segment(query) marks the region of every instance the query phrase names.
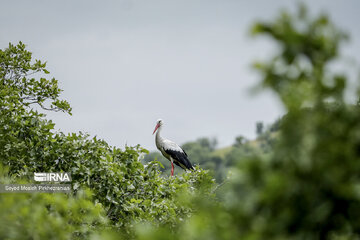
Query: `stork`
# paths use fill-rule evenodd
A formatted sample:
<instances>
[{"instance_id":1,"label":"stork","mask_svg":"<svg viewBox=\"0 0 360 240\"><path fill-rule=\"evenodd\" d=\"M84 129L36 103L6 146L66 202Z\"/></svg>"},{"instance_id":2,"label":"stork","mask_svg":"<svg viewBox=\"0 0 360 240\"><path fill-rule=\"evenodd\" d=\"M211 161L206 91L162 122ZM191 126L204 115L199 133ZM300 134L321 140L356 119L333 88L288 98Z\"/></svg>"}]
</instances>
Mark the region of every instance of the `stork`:
<instances>
[{"instance_id":1,"label":"stork","mask_svg":"<svg viewBox=\"0 0 360 240\"><path fill-rule=\"evenodd\" d=\"M174 163L179 166L183 169L185 170L187 169L194 170L191 163L190 162L185 151L179 146L176 143L169 140L161 137L160 134L163 124L163 119L158 119L153 134L156 132L155 142L158 150L161 152L164 157L168 159L171 163L172 168L171 171L171 176L173 176L174 171L174 167L173 163Z\"/></svg>"}]
</instances>

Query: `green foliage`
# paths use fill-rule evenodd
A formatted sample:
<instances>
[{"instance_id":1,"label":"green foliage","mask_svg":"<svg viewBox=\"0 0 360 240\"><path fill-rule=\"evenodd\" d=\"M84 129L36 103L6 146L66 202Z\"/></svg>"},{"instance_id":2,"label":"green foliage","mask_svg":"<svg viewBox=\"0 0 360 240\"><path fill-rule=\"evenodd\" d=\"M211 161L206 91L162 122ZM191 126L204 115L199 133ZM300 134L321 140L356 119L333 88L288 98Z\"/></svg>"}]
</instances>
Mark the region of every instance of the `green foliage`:
<instances>
[{"instance_id":1,"label":"green foliage","mask_svg":"<svg viewBox=\"0 0 360 240\"><path fill-rule=\"evenodd\" d=\"M101 229L106 226L107 220L105 214L100 205L94 205L92 201L90 191L79 191L75 196L68 196L64 194L34 193L6 193L0 194L0 239L86 239L93 234L95 229ZM15 180L7 177L9 171L0 165L0 183L15 183Z\"/></svg>"},{"instance_id":2,"label":"green foliage","mask_svg":"<svg viewBox=\"0 0 360 240\"><path fill-rule=\"evenodd\" d=\"M186 143L182 146L189 156L192 163L200 166L205 169L211 170L212 173L217 180L217 181L221 181L225 176L225 172L221 171L224 163L221 157L214 155L213 154L216 149L217 144L217 140L215 138L211 139L207 138L200 138L195 141Z\"/></svg>"},{"instance_id":3,"label":"green foliage","mask_svg":"<svg viewBox=\"0 0 360 240\"><path fill-rule=\"evenodd\" d=\"M360 158L360 105L345 103L347 77L342 74L335 74L330 67L338 58L339 44L347 37L324 15L315 18L309 17L304 7L295 15L284 12L274 22L258 23L254 25L252 34L269 36L278 43L280 53L266 62L254 64L262 77L261 86L272 90L280 99L287 111L285 116L267 129L262 129L255 141L245 141L239 137L233 147L219 153L216 149L216 141L202 139L183 145L192 162L206 168L231 170L228 177L214 189L214 181L208 173L197 166L195 171L186 172L173 177L162 177L158 167L159 162L151 161L142 164L142 156L148 152L139 146L120 149L109 146L106 142L81 133L66 135L52 132L53 124L31 108L25 94L40 94L39 105L44 107L45 99L56 100L59 95L45 95L33 85L21 95L22 85L17 85L17 80L1 86L0 105L0 162L9 167L9 173L2 174L18 178L34 171L67 171L72 173L75 195L25 194L0 195L1 238L17 239L22 238L39 239L46 238L139 239L295 239L359 239L360 225ZM15 65L16 62L30 62L21 44L17 47L11 46L12 50L23 54L6 55L7 50L1 51L3 62L12 64L1 64L1 80L10 82L12 74L4 75L6 65L22 66L15 70L22 73L28 69L26 64ZM92 200L82 191L88 188L92 189ZM34 214L30 214L29 206L35 207ZM20 232L16 231L18 225L25 226ZM18 60L8 60L9 56L15 56ZM36 228L32 228L34 222L41 225ZM50 89L40 83L39 88ZM39 63L38 69L44 67ZM70 110L64 106L63 111Z\"/></svg>"},{"instance_id":4,"label":"green foliage","mask_svg":"<svg viewBox=\"0 0 360 240\"><path fill-rule=\"evenodd\" d=\"M276 123L278 132L270 153L245 158L239 154L236 161L237 167L232 169L232 173L226 184L218 189L218 194L222 194L222 202L209 201L205 198L197 198L197 213L178 228L179 234L170 232L165 229L149 229L139 232L139 238L158 239L168 235L173 239L356 239L360 239L360 197L359 192L360 180L360 110L357 104L349 104L345 102L346 93L345 89L347 80L346 75L334 73L330 66L338 59L339 45L346 38L325 15L313 18L308 15L304 7L300 7L298 14L294 15L283 12L275 22L261 22L254 25L253 33L259 35L268 35L278 43L280 52L270 61L254 64L262 75L262 86L271 89L277 94L287 111L286 116ZM260 135L256 141L263 141L270 137L273 130Z\"/></svg>"},{"instance_id":5,"label":"green foliage","mask_svg":"<svg viewBox=\"0 0 360 240\"><path fill-rule=\"evenodd\" d=\"M4 50L0 50L0 108L3 115L3 111L19 111L18 107L28 107L32 104L37 104L44 109L49 110L66 112L71 113L70 105L66 101L58 99L62 90L58 88L58 82L55 78L47 79L43 76L50 73L46 68L46 63L36 60L32 61L32 53L25 49L25 45L21 42L16 45L11 44Z\"/></svg>"},{"instance_id":6,"label":"green foliage","mask_svg":"<svg viewBox=\"0 0 360 240\"><path fill-rule=\"evenodd\" d=\"M256 132L257 136L261 135L262 134L264 129L264 125L263 122L257 122L256 125Z\"/></svg>"},{"instance_id":7,"label":"green foliage","mask_svg":"<svg viewBox=\"0 0 360 240\"><path fill-rule=\"evenodd\" d=\"M296 17L283 13L279 19L273 23L257 23L253 31L258 34L265 34L275 39L281 48L280 54L267 63L256 64L263 76L263 86L271 88L280 98L288 112L281 122L279 139L270 158L257 158L242 162L238 169L238 179L231 184L238 189L234 201L227 204L235 211L236 201L242 201L237 211L239 222L239 233L243 238L260 239L268 238L283 239L327 239L338 236L350 236L359 231L359 211L360 201L358 193L359 161L359 136L360 126L358 120L360 112L359 108L345 104L344 99L345 77L328 71L328 64L338 56L339 43L344 37L324 15L312 20L302 9Z\"/></svg>"},{"instance_id":8,"label":"green foliage","mask_svg":"<svg viewBox=\"0 0 360 240\"><path fill-rule=\"evenodd\" d=\"M326 67L333 60L338 57L339 45L342 40L346 39L346 35L340 31L331 23L326 15L322 15L314 19L309 18L304 7L300 7L298 14L294 17L285 12L273 23L259 23L254 26L252 30L253 34L265 34L276 40L280 47L281 52L270 61L266 63L256 63L255 66L263 75L263 86L268 87L278 94L287 109L292 111L302 107L313 106L313 104L323 102L319 100L323 100L329 98L342 101L346 80L346 78L340 74L331 74Z\"/></svg>"},{"instance_id":9,"label":"green foliage","mask_svg":"<svg viewBox=\"0 0 360 240\"><path fill-rule=\"evenodd\" d=\"M170 167L168 166L169 162L166 158L162 156L162 154L158 151L152 151L145 155L143 160L143 164L146 164L152 161L158 161L160 166L160 169L164 176L169 176L171 169L171 164ZM177 175L183 171L174 171L174 174Z\"/></svg>"},{"instance_id":10,"label":"green foliage","mask_svg":"<svg viewBox=\"0 0 360 240\"><path fill-rule=\"evenodd\" d=\"M199 169L195 172L187 173L180 177L172 178L164 178L160 176L157 163L153 161L146 165L142 165L140 156L148 151L137 147L128 147L123 151L115 147L111 147L104 141L95 138L91 139L85 134L73 134L65 135L61 133L54 134L41 126L47 126L48 122L38 119L34 126L30 120L23 125L19 124L18 130L13 124L11 131L17 133L23 131L23 135L12 136L12 143L4 142L4 149L2 153L3 163L9 166L13 176L19 176L28 175L34 172L54 172L65 171L71 173L74 191L84 187L92 189L94 202L101 204L105 210L108 218L112 221L112 225L125 233L130 235L133 222L149 220L159 224L175 226L181 216L185 219L192 210L188 207L178 206L175 197L179 192L184 192L191 187L195 187L199 184L195 180L205 172Z\"/></svg>"},{"instance_id":11,"label":"green foliage","mask_svg":"<svg viewBox=\"0 0 360 240\"><path fill-rule=\"evenodd\" d=\"M277 40L281 47L281 53L270 61L256 66L263 75L263 85L270 88L277 93L288 112L281 124L280 136L269 162L257 161L244 163L244 181L241 186L247 198L243 199L253 206L244 217L251 218L250 223L261 221L268 222L271 218L271 223L261 225L251 231L244 229L244 235L257 233L259 240L264 237L287 238L326 239L337 236L347 236L359 232L360 200L358 193L360 164L359 163L359 137L360 125L358 121L360 114L359 107L347 105L344 100L346 77L341 74L335 74L329 71L329 65L338 55L340 41L346 36L336 28L325 15L311 20L302 9L295 18L284 13L275 23L260 23L255 26L255 33L268 35Z\"/></svg>"},{"instance_id":12,"label":"green foliage","mask_svg":"<svg viewBox=\"0 0 360 240\"><path fill-rule=\"evenodd\" d=\"M9 232L14 232L18 224L24 224L24 231L16 235L7 236L6 229L1 233L10 238L19 238L28 234L36 239L52 238L67 239L71 236L88 236L92 230L99 232L101 230L88 221L86 211L82 216L80 206L90 210L89 216L93 216L95 220L105 218L100 211L104 212L110 221L106 225L109 230L113 229L127 239L132 233L134 224L146 221L152 222L153 226L165 226L173 228L190 215L193 209L191 204L179 205L176 197L181 193L190 195L197 191L203 191L207 196L214 182L205 171L198 168L194 171L172 178L160 176L158 162L154 161L144 165L141 161L143 155L148 152L139 146L127 147L123 150L110 146L103 140L92 138L82 133L65 135L61 132L53 133L54 123L45 119L45 114L41 114L31 108L33 103L37 104L46 110L63 111L70 113L71 107L65 102L58 99L60 91L55 80L28 78L41 72L48 74L44 64L37 60L31 64L31 53L26 50L24 44L20 43L16 46L9 44L9 48L0 51L1 56L0 115L0 163L9 169L8 175L17 179L21 179L36 172L70 172L72 177L73 196L41 194L28 195L24 194L12 194L0 196L7 208L0 209L0 216L10 222ZM38 209L36 217L32 218L29 208L22 210L21 206L31 204ZM91 193L86 193L85 199L81 200L83 189L91 189ZM30 221L35 221L40 227L31 229ZM70 224L63 232L57 230L60 226ZM56 230L51 236L49 231L52 227ZM25 214L14 215L17 210ZM43 221L38 218L48 214ZM45 105L49 100L51 105ZM12 216L7 220L6 215ZM68 216L62 215L69 212ZM41 223L48 220L46 224ZM91 200L87 195L91 195Z\"/></svg>"},{"instance_id":13,"label":"green foliage","mask_svg":"<svg viewBox=\"0 0 360 240\"><path fill-rule=\"evenodd\" d=\"M190 157L191 155L191 161L195 164L201 164L199 165L207 164L209 161L209 153L210 153L215 150L216 146L216 140L211 140L207 138L201 138L193 142L189 142L182 145L183 149L187 152Z\"/></svg>"},{"instance_id":14,"label":"green foliage","mask_svg":"<svg viewBox=\"0 0 360 240\"><path fill-rule=\"evenodd\" d=\"M245 144L247 140L246 139L244 136L239 136L235 138L235 142L233 146L236 147L240 147Z\"/></svg>"}]
</instances>

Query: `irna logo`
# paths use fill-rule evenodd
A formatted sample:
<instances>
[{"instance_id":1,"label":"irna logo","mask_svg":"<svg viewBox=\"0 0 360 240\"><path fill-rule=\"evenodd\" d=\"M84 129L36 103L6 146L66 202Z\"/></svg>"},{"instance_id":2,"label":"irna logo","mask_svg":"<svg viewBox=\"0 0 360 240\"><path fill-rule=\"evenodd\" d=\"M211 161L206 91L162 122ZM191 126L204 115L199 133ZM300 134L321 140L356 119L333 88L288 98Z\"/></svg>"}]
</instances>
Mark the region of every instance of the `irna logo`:
<instances>
[{"instance_id":1,"label":"irna logo","mask_svg":"<svg viewBox=\"0 0 360 240\"><path fill-rule=\"evenodd\" d=\"M69 182L71 181L71 177L69 173L34 173L34 180L40 182Z\"/></svg>"}]
</instances>

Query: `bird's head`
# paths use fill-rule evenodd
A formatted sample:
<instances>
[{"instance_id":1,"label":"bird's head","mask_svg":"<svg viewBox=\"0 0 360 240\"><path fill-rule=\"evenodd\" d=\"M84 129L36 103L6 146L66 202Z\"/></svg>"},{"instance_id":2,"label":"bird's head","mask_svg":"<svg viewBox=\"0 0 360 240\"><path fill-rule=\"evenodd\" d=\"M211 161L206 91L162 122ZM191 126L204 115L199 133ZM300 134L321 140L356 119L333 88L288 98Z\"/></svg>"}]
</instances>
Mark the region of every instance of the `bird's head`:
<instances>
[{"instance_id":1,"label":"bird's head","mask_svg":"<svg viewBox=\"0 0 360 240\"><path fill-rule=\"evenodd\" d=\"M156 123L156 124L153 134L158 130L158 128L162 126L163 124L163 120L162 119L158 119Z\"/></svg>"}]
</instances>

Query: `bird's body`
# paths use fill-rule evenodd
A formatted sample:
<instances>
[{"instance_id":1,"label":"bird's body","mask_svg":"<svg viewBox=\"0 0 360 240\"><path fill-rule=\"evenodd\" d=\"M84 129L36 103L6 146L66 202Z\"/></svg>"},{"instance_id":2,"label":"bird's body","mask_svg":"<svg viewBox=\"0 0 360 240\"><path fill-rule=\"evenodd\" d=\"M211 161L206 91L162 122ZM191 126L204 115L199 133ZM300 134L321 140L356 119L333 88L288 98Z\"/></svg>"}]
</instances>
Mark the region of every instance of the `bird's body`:
<instances>
[{"instance_id":1,"label":"bird's body","mask_svg":"<svg viewBox=\"0 0 360 240\"><path fill-rule=\"evenodd\" d=\"M155 142L158 149L162 154L162 155L170 161L172 165L171 175L173 175L174 169L173 163L174 163L185 170L187 169L192 170L193 170L193 168L189 160L185 151L179 146L174 142L171 141L167 139L162 138L160 134L162 127L163 123L162 119L158 120L155 128L154 133L157 131L155 139Z\"/></svg>"}]
</instances>

